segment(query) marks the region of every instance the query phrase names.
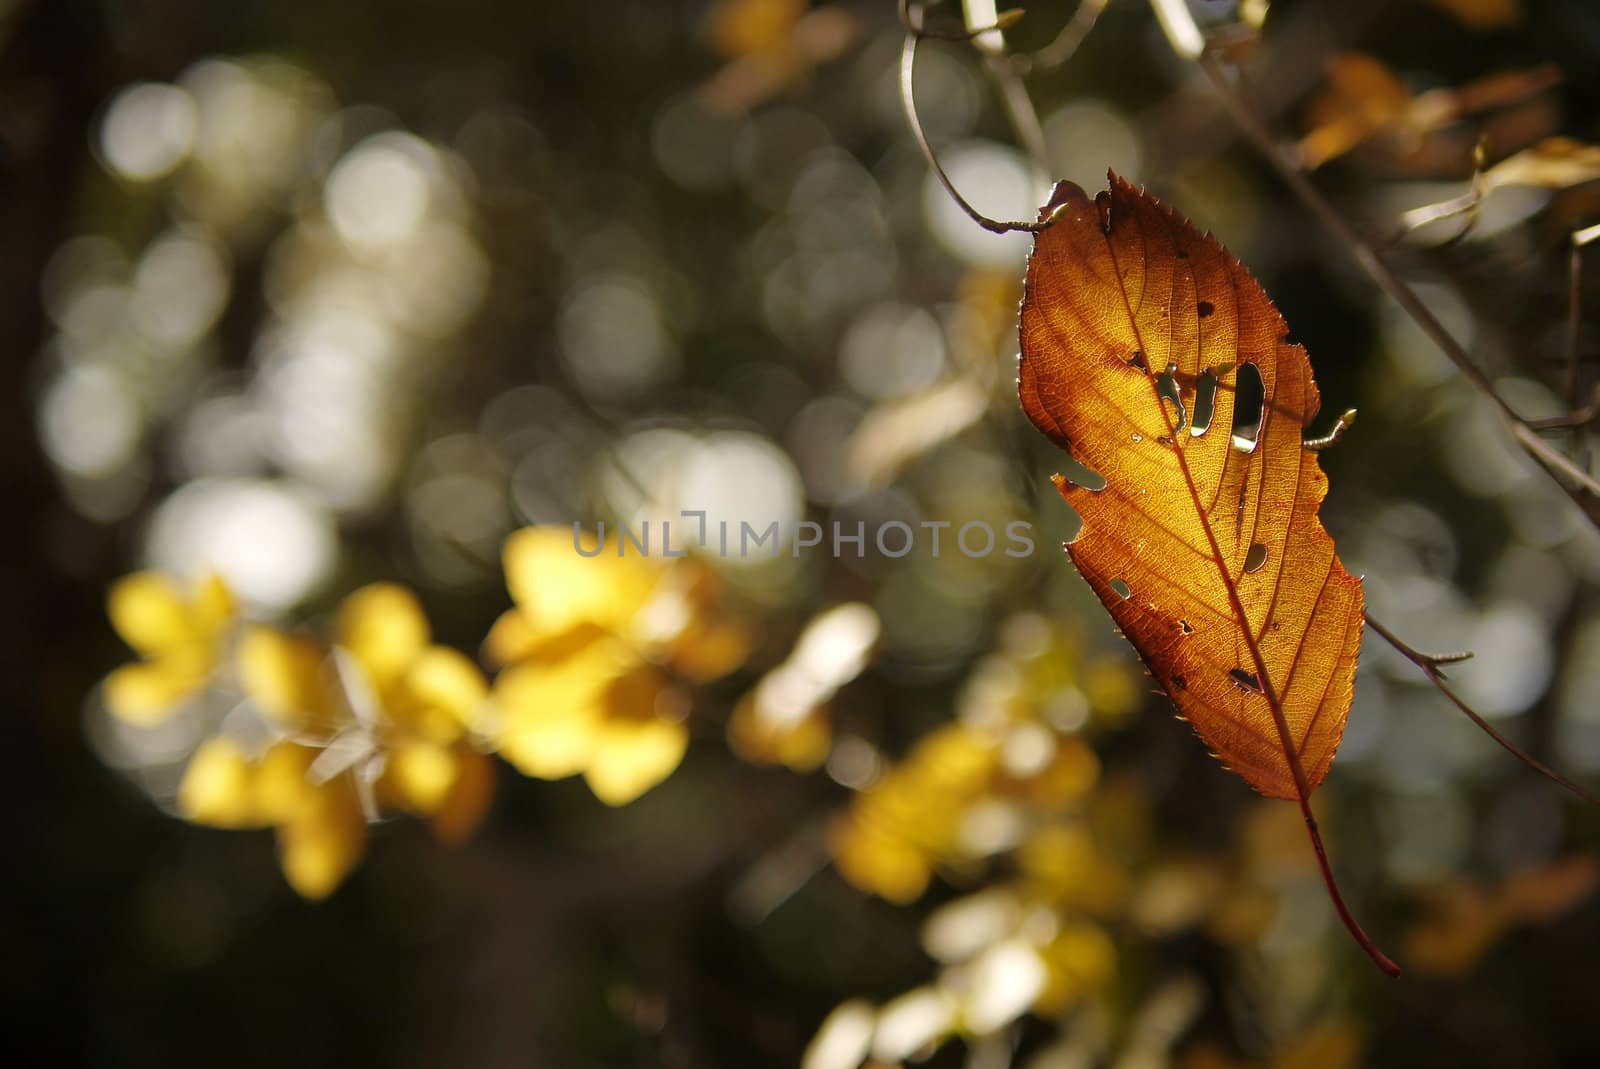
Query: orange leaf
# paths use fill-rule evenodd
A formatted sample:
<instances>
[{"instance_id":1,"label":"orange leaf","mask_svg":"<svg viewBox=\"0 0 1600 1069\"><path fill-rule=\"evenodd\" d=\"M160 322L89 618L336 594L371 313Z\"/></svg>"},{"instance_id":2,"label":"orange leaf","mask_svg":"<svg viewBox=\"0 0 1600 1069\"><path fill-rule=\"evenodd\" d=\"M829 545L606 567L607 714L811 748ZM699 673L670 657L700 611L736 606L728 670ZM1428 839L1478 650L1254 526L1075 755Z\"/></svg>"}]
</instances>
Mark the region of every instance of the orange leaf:
<instances>
[{"instance_id":1,"label":"orange leaf","mask_svg":"<svg viewBox=\"0 0 1600 1069\"><path fill-rule=\"evenodd\" d=\"M1097 490L1055 475L1058 490L1083 518L1083 530L1067 552L1177 707L1217 756L1263 795L1299 801L1335 905L1357 939L1385 969L1396 969L1363 935L1338 895L1309 806L1309 795L1325 777L1341 738L1351 702L1363 619L1362 584L1344 570L1317 514L1328 483L1302 433L1321 404L1306 355L1259 284L1220 244L1114 174L1094 203L1072 183L1059 184L1046 211L1055 221L1036 237L1022 308L1019 391L1024 410L1039 429L1105 481Z\"/></svg>"}]
</instances>

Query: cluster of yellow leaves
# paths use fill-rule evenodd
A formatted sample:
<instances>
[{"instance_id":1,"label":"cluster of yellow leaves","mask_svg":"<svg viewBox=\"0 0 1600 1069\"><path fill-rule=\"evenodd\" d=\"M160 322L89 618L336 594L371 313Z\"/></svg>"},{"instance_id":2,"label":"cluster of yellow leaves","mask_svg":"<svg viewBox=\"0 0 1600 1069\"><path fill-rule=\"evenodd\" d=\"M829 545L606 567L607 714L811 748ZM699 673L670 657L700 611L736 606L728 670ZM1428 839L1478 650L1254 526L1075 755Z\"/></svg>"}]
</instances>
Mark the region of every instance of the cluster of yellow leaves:
<instances>
[{"instance_id":1,"label":"cluster of yellow leaves","mask_svg":"<svg viewBox=\"0 0 1600 1069\"><path fill-rule=\"evenodd\" d=\"M115 670L104 682L104 698L110 710L121 719L140 726L153 726L167 719L210 680L227 654L238 612L234 598L220 578L211 575L198 584L194 592L186 592L173 579L155 572L141 572L120 579L108 594L108 614L115 631L143 660Z\"/></svg>"},{"instance_id":2,"label":"cluster of yellow leaves","mask_svg":"<svg viewBox=\"0 0 1600 1069\"><path fill-rule=\"evenodd\" d=\"M1025 1013L1058 1017L1113 998L1119 955L1112 931L1133 931L1158 940L1197 928L1224 945L1249 946L1260 940L1277 919L1277 892L1284 884L1317 882L1315 862L1305 854L1299 813L1264 800L1252 810L1237 848L1227 854L1177 857L1154 839L1149 797L1133 781L1105 777L1087 737L1123 723L1143 702L1136 676L1124 663L1084 657L1069 629L1026 613L1003 627L999 649L979 662L965 689L956 720L925 735L904 758L862 789L831 829L830 844L837 870L852 884L895 902L911 902L924 892L935 874L984 887L939 907L926 921L921 942L940 968L930 982L877 1006L856 999L839 1006L818 1031L809 1065L848 1069L863 1064L895 1064L922 1057L950 1036L989 1036ZM1306 1041L1343 1058L1350 1035Z\"/></svg>"},{"instance_id":3,"label":"cluster of yellow leaves","mask_svg":"<svg viewBox=\"0 0 1600 1069\"><path fill-rule=\"evenodd\" d=\"M723 676L744 662L751 641L747 627L725 611L717 577L700 561L617 554L617 540L577 542L569 527L536 527L516 533L505 547L506 575L515 606L494 625L485 643L485 656L505 668L492 689L471 657L435 642L417 597L402 586L383 582L353 592L338 609L327 640L244 621L225 583L213 576L189 591L168 576L145 571L120 580L109 593L109 613L115 629L143 659L112 672L102 689L109 712L136 727L156 727L203 695L219 695L252 715L246 731L233 718L195 749L179 786L178 810L193 823L225 828L275 828L285 877L302 896L320 899L333 891L361 858L369 821L394 812L426 819L440 838L454 843L468 836L489 809L494 785L493 750L527 774L551 780L581 773L602 802L623 805L669 776L686 753L691 687ZM842 679L815 678L816 649L787 669L787 679L811 683L797 736L770 739L775 757L798 765L819 761L813 717ZM739 738L749 750L762 740L748 729Z\"/></svg>"},{"instance_id":4,"label":"cluster of yellow leaves","mask_svg":"<svg viewBox=\"0 0 1600 1069\"><path fill-rule=\"evenodd\" d=\"M1093 717L1115 720L1135 709L1141 697L1130 673L1118 662L1078 663L1074 642L1063 630L1032 614L1016 618L1007 629L1009 645L979 663L967 688L959 718L921 738L904 759L862 790L834 826L830 841L837 868L854 885L898 903L919 898L936 870L968 871L984 859L1017 846L1030 823L1068 813L1094 787L1100 770L1094 752L1077 732Z\"/></svg>"},{"instance_id":5,"label":"cluster of yellow leaves","mask_svg":"<svg viewBox=\"0 0 1600 1069\"><path fill-rule=\"evenodd\" d=\"M429 819L440 838L455 842L470 833L488 809L494 782L489 758L474 745L475 725L488 691L483 675L463 653L431 643L430 627L414 595L396 584L375 584L350 594L338 611L331 643L261 625L244 626L233 645L233 680L270 730L270 742L250 747L224 734L208 740L194 753L179 789L179 811L196 823L228 828L276 827L281 863L289 883L306 898L323 898L340 884L362 854L367 820L388 812L402 812Z\"/></svg>"},{"instance_id":6,"label":"cluster of yellow leaves","mask_svg":"<svg viewBox=\"0 0 1600 1069\"><path fill-rule=\"evenodd\" d=\"M1054 1014L1105 988L1116 974L1116 952L1102 922L1121 908L1130 885L1125 862L1106 846L1093 811L1102 769L1082 731L1121 721L1142 701L1133 673L1121 662L1080 658L1071 634L1035 614L1010 620L1000 649L980 662L964 693L958 719L929 733L900 761L863 788L830 830L829 844L838 871L853 885L898 903L921 896L937 872L956 880L980 878L987 862L1007 855L1017 875L943 907L928 920L924 945L942 967L934 983L908 992L878 1009L861 1052L881 1062L898 1062L952 1034L989 1035L1028 1010Z\"/></svg>"},{"instance_id":7,"label":"cluster of yellow leaves","mask_svg":"<svg viewBox=\"0 0 1600 1069\"><path fill-rule=\"evenodd\" d=\"M515 606L496 622L484 646L487 658L505 667L493 686L491 734L501 754L525 774L549 780L581 774L598 798L610 805L626 804L666 778L680 763L688 746L691 687L723 677L743 663L751 646L748 628L726 610L718 577L695 558L648 558L621 545L614 534L603 541L587 532L577 545L571 528L548 526L524 529L508 539L503 563Z\"/></svg>"}]
</instances>

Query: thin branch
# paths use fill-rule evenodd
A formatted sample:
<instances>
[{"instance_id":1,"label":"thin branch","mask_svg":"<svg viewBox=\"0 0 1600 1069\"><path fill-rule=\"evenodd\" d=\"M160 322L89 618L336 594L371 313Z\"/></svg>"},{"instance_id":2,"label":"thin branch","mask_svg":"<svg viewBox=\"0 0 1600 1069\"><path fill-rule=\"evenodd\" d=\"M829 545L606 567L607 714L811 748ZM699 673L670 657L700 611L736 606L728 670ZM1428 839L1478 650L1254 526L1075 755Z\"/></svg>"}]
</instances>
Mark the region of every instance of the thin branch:
<instances>
[{"instance_id":1,"label":"thin branch","mask_svg":"<svg viewBox=\"0 0 1600 1069\"><path fill-rule=\"evenodd\" d=\"M1048 174L1052 171L1044 130L1033 101L1024 84L1019 70L1005 55L990 55L986 66L999 89L1013 128L1026 151L1043 173Z\"/></svg>"},{"instance_id":2,"label":"thin branch","mask_svg":"<svg viewBox=\"0 0 1600 1069\"><path fill-rule=\"evenodd\" d=\"M1072 16L1059 33L1050 43L1033 53L1013 56L1012 63L1018 74L1024 76L1038 70L1048 70L1062 65L1074 55L1107 7L1109 0L1081 0Z\"/></svg>"},{"instance_id":3,"label":"thin branch","mask_svg":"<svg viewBox=\"0 0 1600 1069\"><path fill-rule=\"evenodd\" d=\"M1462 713L1500 746L1531 769L1591 805L1600 806L1600 798L1550 768L1510 741L1448 686L1442 666L1468 659L1471 653L1438 655L1425 653L1412 647L1367 613L1365 619L1367 624L1401 654L1419 668L1430 682Z\"/></svg>"},{"instance_id":4,"label":"thin branch","mask_svg":"<svg viewBox=\"0 0 1600 1069\"><path fill-rule=\"evenodd\" d=\"M1576 411L1579 405L1580 373L1581 303L1581 291L1582 247L1574 236L1569 253L1569 292L1567 328L1567 359L1566 398L1569 411ZM1573 425L1569 435L1568 452L1575 459L1579 458L1582 438L1580 425Z\"/></svg>"},{"instance_id":5,"label":"thin branch","mask_svg":"<svg viewBox=\"0 0 1600 1069\"><path fill-rule=\"evenodd\" d=\"M1600 224L1576 231L1572 234L1569 256L1569 296L1567 330L1568 340L1566 393L1569 410L1576 414L1578 409L1580 385L1581 293L1582 248L1600 237ZM1575 461L1581 459L1581 426L1588 419L1573 424L1569 439L1569 452ZM1595 402L1590 408L1600 405L1600 388L1597 389Z\"/></svg>"},{"instance_id":6,"label":"thin branch","mask_svg":"<svg viewBox=\"0 0 1600 1069\"><path fill-rule=\"evenodd\" d=\"M1546 470L1563 490L1597 523L1595 506L1600 504L1600 481L1561 452L1539 438L1502 396L1461 345L1367 240L1340 214L1284 152L1242 99L1215 55L1204 51L1197 61L1233 121L1314 216L1342 243L1374 282L1400 306L1480 393L1493 403L1510 425L1515 438Z\"/></svg>"},{"instance_id":7,"label":"thin branch","mask_svg":"<svg viewBox=\"0 0 1600 1069\"><path fill-rule=\"evenodd\" d=\"M1527 421L1529 427L1535 430L1552 430L1572 428L1580 428L1600 417L1600 384L1596 384L1589 403L1560 416L1531 420Z\"/></svg>"},{"instance_id":8,"label":"thin branch","mask_svg":"<svg viewBox=\"0 0 1600 1069\"><path fill-rule=\"evenodd\" d=\"M921 9L912 7L909 0L900 0L901 19L907 30L902 52L900 85L903 108L914 139L931 169L947 193L975 224L993 233L1002 234L1018 232L1038 234L1054 222L1054 215L1034 222L1000 221L990 218L974 208L958 190L940 162L924 130L915 102L914 79L916 53L921 38L929 35L922 27ZM984 27L977 30L965 30L961 39L969 39L996 27Z\"/></svg>"}]
</instances>

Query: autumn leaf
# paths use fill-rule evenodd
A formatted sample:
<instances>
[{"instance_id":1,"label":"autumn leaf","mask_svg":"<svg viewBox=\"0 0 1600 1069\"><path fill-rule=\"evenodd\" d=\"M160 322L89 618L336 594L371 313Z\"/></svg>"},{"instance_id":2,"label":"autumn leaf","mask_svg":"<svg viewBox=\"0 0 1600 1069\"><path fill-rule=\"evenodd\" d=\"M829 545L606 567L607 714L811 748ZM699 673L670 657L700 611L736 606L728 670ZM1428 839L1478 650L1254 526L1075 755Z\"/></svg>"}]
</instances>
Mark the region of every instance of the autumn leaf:
<instances>
[{"instance_id":1,"label":"autumn leaf","mask_svg":"<svg viewBox=\"0 0 1600 1069\"><path fill-rule=\"evenodd\" d=\"M1333 760L1350 710L1363 618L1362 584L1345 571L1317 514L1328 483L1302 433L1321 405L1308 358L1259 284L1219 243L1113 173L1110 188L1091 202L1078 186L1061 182L1042 216L1053 221L1036 237L1022 306L1019 393L1025 412L1040 430L1103 480L1098 489L1055 475L1056 488L1083 518L1083 531L1068 548L1071 559L1184 717L1222 762L1264 795L1299 802L1335 906L1354 936L1386 971L1399 971L1362 933L1338 894L1308 802Z\"/></svg>"},{"instance_id":2,"label":"autumn leaf","mask_svg":"<svg viewBox=\"0 0 1600 1069\"><path fill-rule=\"evenodd\" d=\"M1440 86L1414 95L1404 80L1377 57L1350 51L1329 58L1325 83L1306 109L1307 131L1296 145L1300 165L1313 170L1364 145L1373 145L1390 166L1411 173L1435 171L1470 156L1472 146L1481 134L1500 146L1520 147L1540 135L1549 121L1538 101L1564 79L1560 69L1549 64L1492 73L1460 86ZM1443 135L1469 118L1477 119L1474 128L1452 138Z\"/></svg>"}]
</instances>

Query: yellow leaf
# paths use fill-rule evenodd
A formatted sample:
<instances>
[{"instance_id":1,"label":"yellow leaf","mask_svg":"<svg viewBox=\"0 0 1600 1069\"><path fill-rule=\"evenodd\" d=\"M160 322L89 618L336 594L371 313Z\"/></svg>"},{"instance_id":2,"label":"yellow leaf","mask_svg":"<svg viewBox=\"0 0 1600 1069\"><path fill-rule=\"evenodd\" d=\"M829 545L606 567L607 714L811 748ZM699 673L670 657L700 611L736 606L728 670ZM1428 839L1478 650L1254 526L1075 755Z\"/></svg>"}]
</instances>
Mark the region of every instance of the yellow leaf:
<instances>
[{"instance_id":1,"label":"yellow leaf","mask_svg":"<svg viewBox=\"0 0 1600 1069\"><path fill-rule=\"evenodd\" d=\"M1376 58L1362 53L1342 53L1329 60L1326 86L1309 108L1310 132L1300 141L1299 150L1302 164L1310 170L1349 151L1379 132L1398 126L1404 119L1411 105L1411 95L1404 83Z\"/></svg>"},{"instance_id":2,"label":"yellow leaf","mask_svg":"<svg viewBox=\"0 0 1600 1069\"><path fill-rule=\"evenodd\" d=\"M314 788L309 798L292 819L279 827L278 839L280 864L287 880L297 893L309 900L322 900L334 891L359 861L365 842L365 821L351 776L344 775Z\"/></svg>"},{"instance_id":3,"label":"yellow leaf","mask_svg":"<svg viewBox=\"0 0 1600 1069\"><path fill-rule=\"evenodd\" d=\"M404 692L413 706L412 717L415 727L432 741L440 743L454 742L464 731L474 729L480 717L481 707L487 696L488 688L481 672L465 655L449 647L435 646L425 651L411 666L404 679Z\"/></svg>"},{"instance_id":4,"label":"yellow leaf","mask_svg":"<svg viewBox=\"0 0 1600 1069\"><path fill-rule=\"evenodd\" d=\"M634 617L647 602L662 574L657 561L642 556L630 545L625 556L618 556L619 542L614 533L602 545L595 535L586 531L576 543L572 528L552 525L526 528L512 534L505 545L504 566L510 593L524 615L528 630L522 640L547 641L585 623L622 635L629 634Z\"/></svg>"},{"instance_id":5,"label":"yellow leaf","mask_svg":"<svg viewBox=\"0 0 1600 1069\"><path fill-rule=\"evenodd\" d=\"M777 49L785 44L796 22L806 10L807 0L719 0L708 15L707 34L712 47L721 55L729 58Z\"/></svg>"},{"instance_id":6,"label":"yellow leaf","mask_svg":"<svg viewBox=\"0 0 1600 1069\"><path fill-rule=\"evenodd\" d=\"M503 613L492 626L484 641L482 655L489 664L496 666L508 665L533 656L539 648L540 637L521 610L513 608Z\"/></svg>"},{"instance_id":7,"label":"yellow leaf","mask_svg":"<svg viewBox=\"0 0 1600 1069\"><path fill-rule=\"evenodd\" d=\"M1107 986L1115 976L1117 959L1115 946L1107 934L1099 927L1081 922L1069 922L1041 951L1048 971L1048 982L1036 1003L1042 1013L1054 1013Z\"/></svg>"},{"instance_id":8,"label":"yellow leaf","mask_svg":"<svg viewBox=\"0 0 1600 1069\"><path fill-rule=\"evenodd\" d=\"M908 904L921 896L928 886L932 873L930 862L926 854L902 838L883 832L852 816L845 816L833 824L828 837L829 849L839 873L854 886L898 904Z\"/></svg>"},{"instance_id":9,"label":"yellow leaf","mask_svg":"<svg viewBox=\"0 0 1600 1069\"><path fill-rule=\"evenodd\" d=\"M337 644L350 652L361 664L380 693L384 693L424 650L430 641L430 629L420 604L411 592L397 583L376 583L355 591L341 605L336 626Z\"/></svg>"},{"instance_id":10,"label":"yellow leaf","mask_svg":"<svg viewBox=\"0 0 1600 1069\"><path fill-rule=\"evenodd\" d=\"M237 646L236 661L241 687L267 717L286 730L296 730L328 718L331 698L324 670L326 651L310 639L263 626L253 626L246 629Z\"/></svg>"},{"instance_id":11,"label":"yellow leaf","mask_svg":"<svg viewBox=\"0 0 1600 1069\"><path fill-rule=\"evenodd\" d=\"M127 665L113 671L104 682L104 697L108 710L120 719L138 726L153 726L167 719L176 709L178 705L204 682L206 675L205 665L195 659L168 655L160 660Z\"/></svg>"},{"instance_id":12,"label":"yellow leaf","mask_svg":"<svg viewBox=\"0 0 1600 1069\"><path fill-rule=\"evenodd\" d=\"M683 723L652 716L643 718L611 717L601 724L593 753L584 774L589 787L601 801L614 807L627 804L664 780L677 768L687 750L689 730Z\"/></svg>"},{"instance_id":13,"label":"yellow leaf","mask_svg":"<svg viewBox=\"0 0 1600 1069\"><path fill-rule=\"evenodd\" d=\"M727 734L729 745L739 757L754 764L780 764L798 772L807 772L819 767L826 758L831 744L832 732L825 708L813 708L797 718L778 719L764 714L758 701L759 690L741 701L728 721Z\"/></svg>"},{"instance_id":14,"label":"yellow leaf","mask_svg":"<svg viewBox=\"0 0 1600 1069\"><path fill-rule=\"evenodd\" d=\"M108 594L108 614L114 628L127 644L141 654L150 657L203 638L193 611L175 582L166 575L151 570L128 575L114 583Z\"/></svg>"},{"instance_id":15,"label":"yellow leaf","mask_svg":"<svg viewBox=\"0 0 1600 1069\"><path fill-rule=\"evenodd\" d=\"M237 745L225 738L213 738L202 744L190 759L179 788L178 805L180 811L190 822L222 828L243 828L257 825L259 821L253 795L252 770L249 762Z\"/></svg>"},{"instance_id":16,"label":"yellow leaf","mask_svg":"<svg viewBox=\"0 0 1600 1069\"><path fill-rule=\"evenodd\" d=\"M403 808L419 816L432 816L440 810L457 782L460 769L456 753L451 748L426 742L405 742L392 747L389 753L382 784Z\"/></svg>"},{"instance_id":17,"label":"yellow leaf","mask_svg":"<svg viewBox=\"0 0 1600 1069\"><path fill-rule=\"evenodd\" d=\"M598 726L605 716L605 693L612 683L639 664L637 658L621 643L609 640L596 643L578 654L553 662L530 662L507 669L497 678L492 699L498 721L497 741L500 752L525 774L556 780L583 771L595 747Z\"/></svg>"},{"instance_id":18,"label":"yellow leaf","mask_svg":"<svg viewBox=\"0 0 1600 1069\"><path fill-rule=\"evenodd\" d=\"M310 747L284 741L273 745L262 757L255 770L253 791L257 813L263 823L278 825L294 819L304 806L314 799L318 788L308 780L308 771L318 752Z\"/></svg>"},{"instance_id":19,"label":"yellow leaf","mask_svg":"<svg viewBox=\"0 0 1600 1069\"><path fill-rule=\"evenodd\" d=\"M198 629L205 635L215 635L230 624L238 612L238 607L231 591L221 577L214 573L209 573L199 584L194 597L193 612Z\"/></svg>"}]
</instances>

